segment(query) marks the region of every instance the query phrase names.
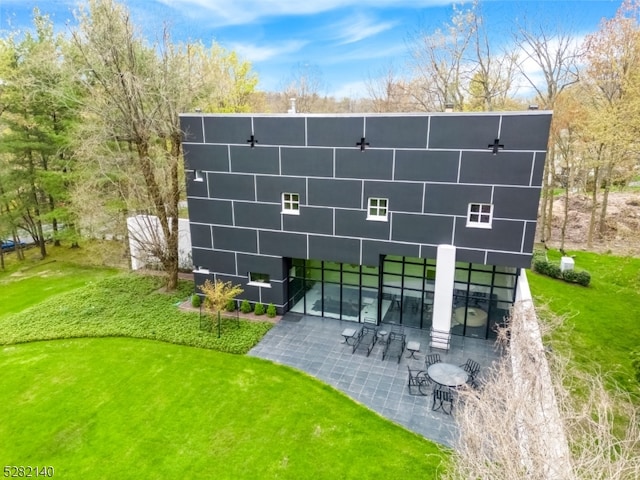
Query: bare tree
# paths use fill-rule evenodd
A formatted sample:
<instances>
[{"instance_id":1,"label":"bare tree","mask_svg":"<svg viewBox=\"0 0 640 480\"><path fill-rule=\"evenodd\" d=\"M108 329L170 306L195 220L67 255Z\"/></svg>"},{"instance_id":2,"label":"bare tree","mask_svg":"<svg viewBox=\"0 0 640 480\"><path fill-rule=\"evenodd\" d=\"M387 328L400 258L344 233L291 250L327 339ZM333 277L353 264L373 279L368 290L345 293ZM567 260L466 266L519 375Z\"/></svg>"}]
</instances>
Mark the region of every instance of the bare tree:
<instances>
[{"instance_id":1,"label":"bare tree","mask_svg":"<svg viewBox=\"0 0 640 480\"><path fill-rule=\"evenodd\" d=\"M598 145L599 158L602 162L596 166L602 182L603 192L600 214L597 221L598 229L591 223L590 232L597 230L602 237L606 230L606 217L609 193L613 183L617 181L624 182L631 177L639 148L638 135L640 128L640 30L638 24L640 20L640 3L636 0L625 0L612 19L603 21L599 31L587 37L585 44L585 54L586 66L583 77L585 87L589 93L588 100L592 112L590 124L594 142ZM596 222L597 191L594 195L592 220Z\"/></svg>"},{"instance_id":2,"label":"bare tree","mask_svg":"<svg viewBox=\"0 0 640 480\"><path fill-rule=\"evenodd\" d=\"M432 33L420 29L413 34L409 42L409 48L411 57L410 68L414 80L411 92L418 106L425 111L443 111L447 104L452 104L461 109L465 102L465 83L470 75L471 67L465 61L465 55L472 41L474 33L473 17L475 14L474 7L465 10L454 6L454 11L450 23Z\"/></svg>"},{"instance_id":3,"label":"bare tree","mask_svg":"<svg viewBox=\"0 0 640 480\"><path fill-rule=\"evenodd\" d=\"M456 406L456 420L460 430L453 457L452 466L445 477L451 479L541 479L631 479L640 476L640 433L637 408L623 392L610 392L604 387L602 375L579 371L557 353L544 351L531 337L539 326L530 302L518 302L512 312L508 328L498 332L505 354L486 373L482 389L461 391ZM619 418L624 418L624 427L620 426Z\"/></svg>"},{"instance_id":4,"label":"bare tree","mask_svg":"<svg viewBox=\"0 0 640 480\"><path fill-rule=\"evenodd\" d=\"M293 68L290 76L285 82L285 86L282 92L282 111L287 111L290 99L295 98L296 111L302 113L309 113L316 112L316 109L321 99L321 93L325 87L321 69L316 65L301 62L296 64Z\"/></svg>"},{"instance_id":5,"label":"bare tree","mask_svg":"<svg viewBox=\"0 0 640 480\"><path fill-rule=\"evenodd\" d=\"M415 101L412 100L410 83L398 77L395 72L393 67L390 66L380 72L375 76L370 76L366 84L369 97L372 102L372 110L377 113L392 112L406 112L415 110Z\"/></svg>"},{"instance_id":6,"label":"bare tree","mask_svg":"<svg viewBox=\"0 0 640 480\"><path fill-rule=\"evenodd\" d=\"M577 42L576 37L566 26L565 18L560 22L547 21L537 24L529 23L526 19L519 27L513 37L523 53L522 59L518 65L522 76L535 93L536 101L540 108L551 110L555 108L556 100L562 91L579 81L579 65L583 52L581 45ZM543 242L550 239L553 207L553 190L556 178L554 161L556 140L552 138L549 147L548 160L544 169L540 222L541 238ZM541 79L537 74L542 73Z\"/></svg>"}]
</instances>

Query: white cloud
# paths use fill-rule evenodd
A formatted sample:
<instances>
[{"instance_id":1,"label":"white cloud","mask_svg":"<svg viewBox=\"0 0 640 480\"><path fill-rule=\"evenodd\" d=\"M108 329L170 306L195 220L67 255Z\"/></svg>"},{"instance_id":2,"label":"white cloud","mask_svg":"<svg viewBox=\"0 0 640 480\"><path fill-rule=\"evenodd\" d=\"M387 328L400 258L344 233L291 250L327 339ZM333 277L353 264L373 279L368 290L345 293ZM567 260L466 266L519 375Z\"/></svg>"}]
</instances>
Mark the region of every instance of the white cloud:
<instances>
[{"instance_id":1,"label":"white cloud","mask_svg":"<svg viewBox=\"0 0 640 480\"><path fill-rule=\"evenodd\" d=\"M357 14L340 22L332 27L336 32L335 38L341 45L355 43L393 28L399 23L397 22L378 22L374 19L366 15L361 14Z\"/></svg>"},{"instance_id":2,"label":"white cloud","mask_svg":"<svg viewBox=\"0 0 640 480\"><path fill-rule=\"evenodd\" d=\"M259 45L248 43L237 43L233 42L227 43L224 45L231 50L236 51L241 57L254 63L265 61L284 55L292 54L302 49L308 42L295 40L279 43L275 43L268 45Z\"/></svg>"},{"instance_id":3,"label":"white cloud","mask_svg":"<svg viewBox=\"0 0 640 480\"><path fill-rule=\"evenodd\" d=\"M284 15L310 15L329 11L341 8L351 8L359 10L370 8L400 7L405 6L415 8L451 4L452 0L157 0L161 3L180 11L184 14L194 18L202 18L206 11L206 19L214 25L233 25L250 24L261 18L272 17Z\"/></svg>"},{"instance_id":4,"label":"white cloud","mask_svg":"<svg viewBox=\"0 0 640 480\"><path fill-rule=\"evenodd\" d=\"M337 99L348 98L353 98L351 99L367 97L368 95L367 83L364 81L356 81L342 84L337 89L330 91L328 95L333 97Z\"/></svg>"}]
</instances>

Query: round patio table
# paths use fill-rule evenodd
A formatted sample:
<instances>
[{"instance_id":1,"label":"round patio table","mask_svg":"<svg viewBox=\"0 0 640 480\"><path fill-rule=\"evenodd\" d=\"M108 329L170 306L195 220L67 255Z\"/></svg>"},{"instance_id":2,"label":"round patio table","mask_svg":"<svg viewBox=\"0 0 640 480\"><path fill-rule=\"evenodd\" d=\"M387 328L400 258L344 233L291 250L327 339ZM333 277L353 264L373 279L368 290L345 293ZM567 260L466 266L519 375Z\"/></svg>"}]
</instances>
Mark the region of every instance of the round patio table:
<instances>
[{"instance_id":1,"label":"round patio table","mask_svg":"<svg viewBox=\"0 0 640 480\"><path fill-rule=\"evenodd\" d=\"M430 378L438 384L450 387L458 387L465 384L468 379L468 374L462 368L452 364L441 362L430 365L428 368L427 372Z\"/></svg>"}]
</instances>

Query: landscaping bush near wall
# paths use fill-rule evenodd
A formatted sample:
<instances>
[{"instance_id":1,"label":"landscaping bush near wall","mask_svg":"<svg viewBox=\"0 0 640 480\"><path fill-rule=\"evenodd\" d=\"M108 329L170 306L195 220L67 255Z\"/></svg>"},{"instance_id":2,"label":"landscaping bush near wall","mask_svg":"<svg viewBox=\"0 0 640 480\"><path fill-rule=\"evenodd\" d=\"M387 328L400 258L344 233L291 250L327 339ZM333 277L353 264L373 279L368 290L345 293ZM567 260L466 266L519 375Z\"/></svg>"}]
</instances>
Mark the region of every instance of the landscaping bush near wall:
<instances>
[{"instance_id":1,"label":"landscaping bush near wall","mask_svg":"<svg viewBox=\"0 0 640 480\"><path fill-rule=\"evenodd\" d=\"M545 255L539 253L534 255L532 263L532 268L535 272L554 278L563 280L570 283L576 283L585 287L590 284L591 276L587 271L566 270L563 272L558 264L548 261Z\"/></svg>"}]
</instances>

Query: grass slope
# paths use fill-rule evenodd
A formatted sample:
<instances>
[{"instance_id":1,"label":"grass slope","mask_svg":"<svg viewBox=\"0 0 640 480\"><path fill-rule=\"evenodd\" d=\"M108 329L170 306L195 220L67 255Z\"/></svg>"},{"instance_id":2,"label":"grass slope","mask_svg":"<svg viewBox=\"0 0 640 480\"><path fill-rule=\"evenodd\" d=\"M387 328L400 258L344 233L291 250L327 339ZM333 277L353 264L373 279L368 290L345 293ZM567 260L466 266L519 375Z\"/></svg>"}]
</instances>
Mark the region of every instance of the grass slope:
<instances>
[{"instance_id":1,"label":"grass slope","mask_svg":"<svg viewBox=\"0 0 640 480\"><path fill-rule=\"evenodd\" d=\"M88 337L121 336L154 339L173 343L212 349L232 353L244 353L254 346L271 327L271 323L223 320L221 337L200 329L200 317L198 313L186 313L178 310L176 304L187 297L193 290L193 282L180 282L180 288L169 295L159 291L163 282L162 278L122 273L49 298L16 314L0 317L0 344L11 344L42 340Z\"/></svg>"},{"instance_id":2,"label":"grass slope","mask_svg":"<svg viewBox=\"0 0 640 480\"><path fill-rule=\"evenodd\" d=\"M553 339L557 348L570 348L573 360L590 370L596 365L604 372L609 373L618 385L629 392L640 393L640 387L633 377L629 351L640 348L640 330L637 325L640 314L640 259L583 252L570 252L575 258L576 268L588 270L592 277L591 286L587 288L546 277L530 272L528 276L532 292L538 304L548 304L553 312L567 317L561 329L554 333ZM551 250L548 257L559 262L560 254Z\"/></svg>"},{"instance_id":3,"label":"grass slope","mask_svg":"<svg viewBox=\"0 0 640 480\"><path fill-rule=\"evenodd\" d=\"M66 340L7 346L0 349L0 451L2 465L52 465L58 478L76 479L148 478L152 479L187 478L246 479L264 478L319 479L354 478L436 478L441 461L448 453L425 439L387 421L328 386L294 370L253 358L136 339L111 338Z\"/></svg>"}]
</instances>

